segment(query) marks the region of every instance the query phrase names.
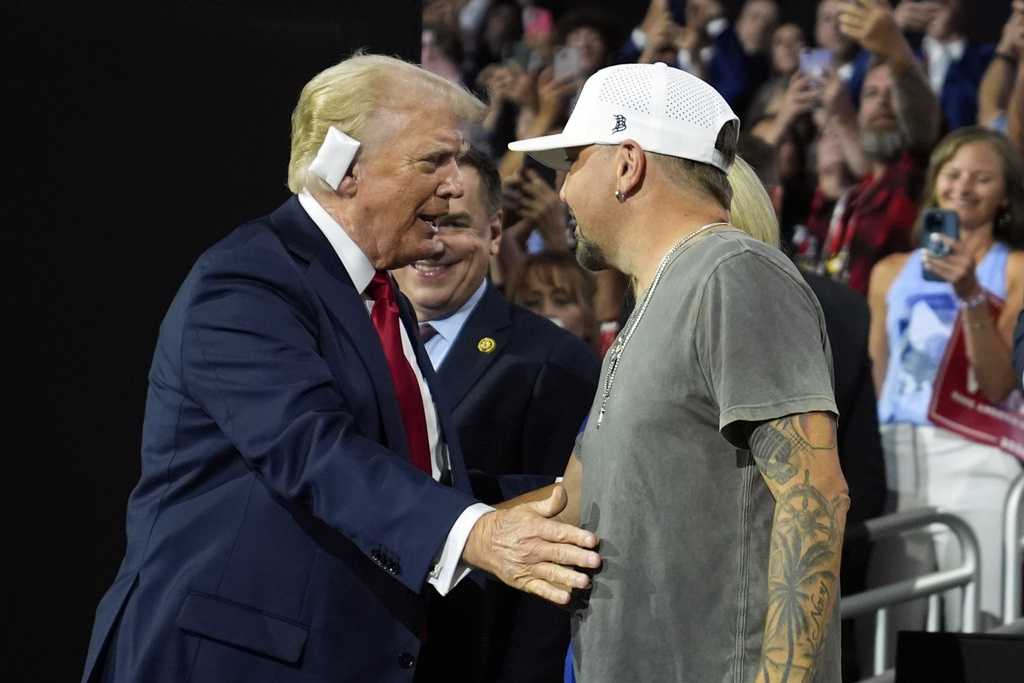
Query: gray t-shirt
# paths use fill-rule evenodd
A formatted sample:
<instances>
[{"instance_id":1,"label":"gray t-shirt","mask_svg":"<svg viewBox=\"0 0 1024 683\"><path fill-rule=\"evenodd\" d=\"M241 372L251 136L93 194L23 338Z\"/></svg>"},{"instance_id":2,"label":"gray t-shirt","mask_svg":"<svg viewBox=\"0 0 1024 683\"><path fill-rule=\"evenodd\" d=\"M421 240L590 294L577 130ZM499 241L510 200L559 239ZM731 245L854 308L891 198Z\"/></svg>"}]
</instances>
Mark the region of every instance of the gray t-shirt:
<instances>
[{"instance_id":1,"label":"gray t-shirt","mask_svg":"<svg viewBox=\"0 0 1024 683\"><path fill-rule=\"evenodd\" d=\"M579 683L691 681L697 683L753 681L759 664L765 619L768 555L775 501L747 449L742 422L760 422L798 413L817 411L837 412L833 396L831 358L823 316L814 294L782 253L734 229L711 232L683 246L672 258L620 360L600 428L597 424L610 354L605 358L601 381L586 430L576 444L583 467L581 526L598 534L603 561L587 601L573 616L574 664ZM817 681L839 681L839 608L837 600Z\"/></svg>"}]
</instances>

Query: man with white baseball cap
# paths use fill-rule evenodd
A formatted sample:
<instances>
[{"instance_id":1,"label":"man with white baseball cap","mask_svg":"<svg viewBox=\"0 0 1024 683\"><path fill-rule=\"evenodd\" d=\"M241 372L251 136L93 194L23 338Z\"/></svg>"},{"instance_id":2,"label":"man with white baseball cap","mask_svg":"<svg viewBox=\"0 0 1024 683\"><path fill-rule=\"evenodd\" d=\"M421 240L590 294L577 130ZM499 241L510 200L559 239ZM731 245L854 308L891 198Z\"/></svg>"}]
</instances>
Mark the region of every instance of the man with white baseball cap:
<instances>
[{"instance_id":1,"label":"man with white baseball cap","mask_svg":"<svg viewBox=\"0 0 1024 683\"><path fill-rule=\"evenodd\" d=\"M602 69L589 78L562 133L509 145L568 173L560 193L578 219L578 258L587 268L616 267L633 278L638 303L607 355L587 427L578 439L563 480L570 502L559 518L592 531L600 538L603 563L588 591L573 596L573 666L580 681L840 681L838 564L849 498L836 453L831 358L823 317L814 295L783 253L728 224L732 191L727 174L735 158L739 121L721 96L702 80L663 64L627 64Z\"/></svg>"}]
</instances>

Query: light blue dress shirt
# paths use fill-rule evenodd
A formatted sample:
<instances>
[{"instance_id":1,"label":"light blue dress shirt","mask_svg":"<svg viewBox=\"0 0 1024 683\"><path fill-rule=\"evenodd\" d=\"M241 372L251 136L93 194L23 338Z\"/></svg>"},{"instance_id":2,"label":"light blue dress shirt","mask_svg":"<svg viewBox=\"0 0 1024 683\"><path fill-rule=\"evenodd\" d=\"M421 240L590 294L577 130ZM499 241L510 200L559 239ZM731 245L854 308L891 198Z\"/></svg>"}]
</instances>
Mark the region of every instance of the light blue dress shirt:
<instances>
[{"instance_id":1,"label":"light blue dress shirt","mask_svg":"<svg viewBox=\"0 0 1024 683\"><path fill-rule=\"evenodd\" d=\"M487 286L486 278L478 288L460 308L446 317L427 321L438 332L424 346L435 370L439 369L469 317L481 299Z\"/></svg>"}]
</instances>

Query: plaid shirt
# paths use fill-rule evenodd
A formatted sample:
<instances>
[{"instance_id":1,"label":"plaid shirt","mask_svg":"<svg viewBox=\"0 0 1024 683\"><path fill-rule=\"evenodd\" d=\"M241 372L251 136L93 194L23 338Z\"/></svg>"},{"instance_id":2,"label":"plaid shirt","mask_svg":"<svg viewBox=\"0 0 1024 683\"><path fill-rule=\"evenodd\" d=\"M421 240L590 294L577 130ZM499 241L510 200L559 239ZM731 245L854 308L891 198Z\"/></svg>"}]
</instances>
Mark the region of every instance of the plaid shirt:
<instances>
[{"instance_id":1,"label":"plaid shirt","mask_svg":"<svg viewBox=\"0 0 1024 683\"><path fill-rule=\"evenodd\" d=\"M848 251L848 259L845 271L834 275L857 291L866 294L871 270L878 261L891 253L906 252L912 249L910 235L919 210L917 201L923 188L925 165L905 151L898 160L888 165L877 182L873 174L866 176L853 190L837 228L823 247L822 259L827 259L837 254L845 247Z\"/></svg>"}]
</instances>

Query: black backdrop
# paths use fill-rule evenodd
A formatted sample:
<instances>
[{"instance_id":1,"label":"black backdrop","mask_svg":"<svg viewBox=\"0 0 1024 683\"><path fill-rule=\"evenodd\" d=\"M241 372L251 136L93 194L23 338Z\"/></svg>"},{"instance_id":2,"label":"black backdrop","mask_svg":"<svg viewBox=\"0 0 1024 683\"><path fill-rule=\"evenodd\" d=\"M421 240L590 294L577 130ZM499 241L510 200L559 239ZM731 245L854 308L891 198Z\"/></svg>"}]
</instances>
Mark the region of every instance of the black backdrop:
<instances>
[{"instance_id":1,"label":"black backdrop","mask_svg":"<svg viewBox=\"0 0 1024 683\"><path fill-rule=\"evenodd\" d=\"M5 299L13 304L5 327L13 379L6 404L16 409L4 422L15 433L2 450L16 471L7 506L4 559L16 566L8 593L16 608L8 613L16 636L0 669L8 681L74 681L80 677L95 606L115 575L124 550L124 513L127 496L139 475L139 447L148 368L160 320L196 256L238 224L275 208L285 197L291 110L305 81L357 47L419 59L419 4L404 0L342 1L334 0L181 0L161 3L67 2L21 6L10 25L5 108L14 114L5 135L6 216Z\"/></svg>"},{"instance_id":2,"label":"black backdrop","mask_svg":"<svg viewBox=\"0 0 1024 683\"><path fill-rule=\"evenodd\" d=\"M9 375L4 456L13 465L5 499L5 564L15 565L8 575L9 625L17 635L10 645L3 678L14 681L73 681L80 675L95 605L113 578L124 550L124 505L140 471L138 454L148 366L161 317L195 257L234 226L274 208L284 199L290 113L301 87L312 75L358 47L417 59L419 39L419 2L406 0L177 0L156 5L109 1L16 2L5 26L6 65L5 218L4 292ZM643 13L647 0L594 0L633 26ZM809 28L815 0L783 1L795 19ZM979 19L978 36L994 40L1008 10ZM558 9L578 3L549 2Z\"/></svg>"}]
</instances>

